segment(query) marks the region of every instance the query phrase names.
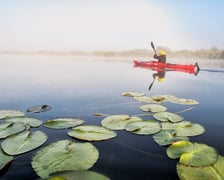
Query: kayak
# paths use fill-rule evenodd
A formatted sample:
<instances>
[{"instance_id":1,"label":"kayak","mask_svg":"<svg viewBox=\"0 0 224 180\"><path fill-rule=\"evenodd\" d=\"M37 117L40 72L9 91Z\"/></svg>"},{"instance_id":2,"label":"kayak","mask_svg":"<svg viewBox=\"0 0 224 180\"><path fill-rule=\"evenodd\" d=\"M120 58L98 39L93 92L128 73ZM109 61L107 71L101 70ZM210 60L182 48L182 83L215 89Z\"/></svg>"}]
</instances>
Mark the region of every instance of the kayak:
<instances>
[{"instance_id":1,"label":"kayak","mask_svg":"<svg viewBox=\"0 0 224 180\"><path fill-rule=\"evenodd\" d=\"M184 72L197 75L200 69L197 63L194 64L196 65L190 64L177 64L167 63L163 63L156 61L142 61L134 60L134 67L140 67L149 69L157 71L175 71Z\"/></svg>"}]
</instances>

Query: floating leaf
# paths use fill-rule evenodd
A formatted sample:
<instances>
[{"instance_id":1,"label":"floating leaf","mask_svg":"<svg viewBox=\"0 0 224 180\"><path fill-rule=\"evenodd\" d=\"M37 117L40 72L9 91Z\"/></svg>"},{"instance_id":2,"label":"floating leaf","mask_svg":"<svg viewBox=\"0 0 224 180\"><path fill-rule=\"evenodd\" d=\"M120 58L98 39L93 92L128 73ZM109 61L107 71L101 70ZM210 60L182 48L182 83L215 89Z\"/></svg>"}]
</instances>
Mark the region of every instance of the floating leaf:
<instances>
[{"instance_id":1,"label":"floating leaf","mask_svg":"<svg viewBox=\"0 0 224 180\"><path fill-rule=\"evenodd\" d=\"M163 102L167 101L166 100L164 97L157 95L156 95L152 97L153 100L160 103Z\"/></svg>"},{"instance_id":2,"label":"floating leaf","mask_svg":"<svg viewBox=\"0 0 224 180\"><path fill-rule=\"evenodd\" d=\"M147 104L140 107L140 109L144 111L151 112L162 112L167 110L168 109L164 106L157 104Z\"/></svg>"},{"instance_id":3,"label":"floating leaf","mask_svg":"<svg viewBox=\"0 0 224 180\"><path fill-rule=\"evenodd\" d=\"M218 159L218 160L213 166L214 168L220 176L224 179L224 157L223 156L219 156Z\"/></svg>"},{"instance_id":4,"label":"floating leaf","mask_svg":"<svg viewBox=\"0 0 224 180\"><path fill-rule=\"evenodd\" d=\"M24 116L25 114L23 112L15 110L0 110L0 119L7 118L7 117L11 117Z\"/></svg>"},{"instance_id":5,"label":"floating leaf","mask_svg":"<svg viewBox=\"0 0 224 180\"><path fill-rule=\"evenodd\" d=\"M70 132L69 130L68 135L74 137L78 139L90 141L98 141L103 140L110 139L116 136L116 132L113 131L105 128L103 127L90 125L86 125L84 126L80 126L73 128Z\"/></svg>"},{"instance_id":6,"label":"floating leaf","mask_svg":"<svg viewBox=\"0 0 224 180\"><path fill-rule=\"evenodd\" d=\"M56 118L58 119L54 119L46 121L44 124L45 127L56 129L61 129L73 127L80 125L84 123L84 120L72 118Z\"/></svg>"},{"instance_id":7,"label":"floating leaf","mask_svg":"<svg viewBox=\"0 0 224 180\"><path fill-rule=\"evenodd\" d=\"M190 121L183 121L181 122L175 123L167 122L163 122L162 125L162 129L164 130L168 129L175 130L176 132L176 136L194 136L199 135L204 133L205 131L204 127L198 124L189 122Z\"/></svg>"},{"instance_id":8,"label":"floating leaf","mask_svg":"<svg viewBox=\"0 0 224 180\"><path fill-rule=\"evenodd\" d=\"M146 96L142 96L138 97L134 97L134 99L141 102L150 103L157 103L157 101L155 101L152 97Z\"/></svg>"},{"instance_id":9,"label":"floating leaf","mask_svg":"<svg viewBox=\"0 0 224 180\"><path fill-rule=\"evenodd\" d=\"M102 174L96 172L90 171L67 171L65 172L61 172L52 174L49 179L50 180L109 180L111 179ZM60 178L62 179L59 179Z\"/></svg>"},{"instance_id":10,"label":"floating leaf","mask_svg":"<svg viewBox=\"0 0 224 180\"><path fill-rule=\"evenodd\" d=\"M185 105L195 105L199 104L199 102L195 100L191 99L179 98L177 98L170 101L173 103Z\"/></svg>"},{"instance_id":11,"label":"floating leaf","mask_svg":"<svg viewBox=\"0 0 224 180\"><path fill-rule=\"evenodd\" d=\"M26 125L28 125L32 127L39 127L42 123L43 122L35 118L30 117L26 117L24 116L22 117L15 117L5 118L4 121L5 122L21 123L22 123Z\"/></svg>"},{"instance_id":12,"label":"floating leaf","mask_svg":"<svg viewBox=\"0 0 224 180\"><path fill-rule=\"evenodd\" d=\"M2 169L9 163L13 160L13 156L8 155L3 152L1 148L0 151L0 171Z\"/></svg>"},{"instance_id":13,"label":"floating leaf","mask_svg":"<svg viewBox=\"0 0 224 180\"><path fill-rule=\"evenodd\" d=\"M179 162L186 165L191 166L207 166L215 164L217 162L217 158L218 156L216 151L214 148L207 145L206 144L192 143L188 141L179 141L172 144L172 145L167 148L167 153L168 157L172 158L178 158L180 155L180 159Z\"/></svg>"},{"instance_id":14,"label":"floating leaf","mask_svg":"<svg viewBox=\"0 0 224 180\"><path fill-rule=\"evenodd\" d=\"M1 144L4 151L5 152L10 155L16 155L24 153L32 150L40 146L47 141L47 137L44 133L40 131L36 131L31 133L30 131L25 131L27 132L22 132L22 133L11 136L4 140Z\"/></svg>"},{"instance_id":15,"label":"floating leaf","mask_svg":"<svg viewBox=\"0 0 224 180\"><path fill-rule=\"evenodd\" d=\"M182 121L184 118L181 116L177 114L170 112L157 112L159 113L155 113L153 116L154 118L161 121L165 121L178 122Z\"/></svg>"},{"instance_id":16,"label":"floating leaf","mask_svg":"<svg viewBox=\"0 0 224 180\"><path fill-rule=\"evenodd\" d=\"M123 96L134 97L140 97L145 95L145 93L137 92L126 92L122 93Z\"/></svg>"},{"instance_id":17,"label":"floating leaf","mask_svg":"<svg viewBox=\"0 0 224 180\"><path fill-rule=\"evenodd\" d=\"M176 131L174 130L162 130L162 131L154 135L153 136L154 141L158 144L162 146L169 145L175 142L183 140L188 140L188 137L184 137L176 136Z\"/></svg>"},{"instance_id":18,"label":"floating leaf","mask_svg":"<svg viewBox=\"0 0 224 180\"><path fill-rule=\"evenodd\" d=\"M177 165L177 172L180 179L180 180L184 180L188 179L193 180L222 180L224 177L224 176L220 176L217 172L212 166L198 167L187 166L179 163Z\"/></svg>"},{"instance_id":19,"label":"floating leaf","mask_svg":"<svg viewBox=\"0 0 224 180\"><path fill-rule=\"evenodd\" d=\"M168 157L172 159L176 159L180 157L182 153L186 152L188 149L188 145L189 147L192 143L189 141L179 141L174 143L173 142L173 147L172 145L167 148L167 153Z\"/></svg>"},{"instance_id":20,"label":"floating leaf","mask_svg":"<svg viewBox=\"0 0 224 180\"><path fill-rule=\"evenodd\" d=\"M11 135L24 131L26 127L25 126L25 125L21 123L17 123L8 122L0 124L0 139L5 138Z\"/></svg>"},{"instance_id":21,"label":"floating leaf","mask_svg":"<svg viewBox=\"0 0 224 180\"><path fill-rule=\"evenodd\" d=\"M178 98L177 97L172 95L155 95L151 97L156 101L163 102L169 102L174 100Z\"/></svg>"},{"instance_id":22,"label":"floating leaf","mask_svg":"<svg viewBox=\"0 0 224 180\"><path fill-rule=\"evenodd\" d=\"M124 129L126 125L128 122L137 121L141 121L142 119L138 117L131 117L127 115L113 115L109 116L105 118L101 121L102 126L103 126L109 129L116 130L120 130Z\"/></svg>"},{"instance_id":23,"label":"floating leaf","mask_svg":"<svg viewBox=\"0 0 224 180\"><path fill-rule=\"evenodd\" d=\"M128 131L130 131L135 134L143 135L147 135L156 133L160 131L161 129L160 123L153 121L149 120L147 121L141 121L131 122L127 123L125 129Z\"/></svg>"},{"instance_id":24,"label":"floating leaf","mask_svg":"<svg viewBox=\"0 0 224 180\"><path fill-rule=\"evenodd\" d=\"M32 166L36 173L42 178L46 178L51 174L57 172L73 170L86 170L90 168L94 165L98 158L99 154L98 150L91 144L89 143L75 143L71 141L67 140L62 140L51 144L43 148L36 153L33 158L32 162Z\"/></svg>"},{"instance_id":25,"label":"floating leaf","mask_svg":"<svg viewBox=\"0 0 224 180\"><path fill-rule=\"evenodd\" d=\"M27 109L27 112L38 113L47 111L51 110L51 106L47 105L36 105L38 106L34 106Z\"/></svg>"}]
</instances>

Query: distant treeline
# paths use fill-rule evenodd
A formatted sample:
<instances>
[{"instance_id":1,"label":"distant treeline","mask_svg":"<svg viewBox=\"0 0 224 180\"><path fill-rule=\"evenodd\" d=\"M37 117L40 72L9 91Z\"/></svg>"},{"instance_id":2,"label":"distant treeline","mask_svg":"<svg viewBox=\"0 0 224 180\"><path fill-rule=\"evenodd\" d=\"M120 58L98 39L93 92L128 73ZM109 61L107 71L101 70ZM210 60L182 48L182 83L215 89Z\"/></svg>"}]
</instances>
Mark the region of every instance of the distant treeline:
<instances>
[{"instance_id":1,"label":"distant treeline","mask_svg":"<svg viewBox=\"0 0 224 180\"><path fill-rule=\"evenodd\" d=\"M42 51L30 52L22 51L24 52L18 51L0 51L0 54L10 54L31 55L60 55L79 56L94 56L115 57L134 57L132 58L147 57L145 58L153 57L154 51L150 50L142 49L136 49L136 50L116 51ZM157 47L157 52L161 49L165 51L167 55L167 57L172 58L178 57L179 58L192 58L213 59L220 59L224 60L224 50L219 49L214 46L209 49L204 49L192 51L193 50L181 50L175 51L170 49L166 47Z\"/></svg>"}]
</instances>

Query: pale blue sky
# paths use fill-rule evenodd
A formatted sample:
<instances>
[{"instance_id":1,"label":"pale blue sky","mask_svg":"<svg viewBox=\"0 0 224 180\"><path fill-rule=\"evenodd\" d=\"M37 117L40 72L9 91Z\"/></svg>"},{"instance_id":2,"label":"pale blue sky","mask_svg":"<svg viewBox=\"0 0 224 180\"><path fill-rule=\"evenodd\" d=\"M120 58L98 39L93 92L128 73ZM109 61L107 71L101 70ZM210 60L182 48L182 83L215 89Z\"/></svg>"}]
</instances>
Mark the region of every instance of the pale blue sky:
<instances>
[{"instance_id":1,"label":"pale blue sky","mask_svg":"<svg viewBox=\"0 0 224 180\"><path fill-rule=\"evenodd\" d=\"M58 50L62 51L79 50L117 50L140 49L150 48L149 42L153 40L156 45L165 46L175 50L184 49L189 49L194 50L204 48L209 48L215 45L217 48L224 49L224 25L223 21L224 13L224 0L124 0L115 0L111 1L107 0L0 0L0 50L27 50L31 51L46 50Z\"/></svg>"}]
</instances>

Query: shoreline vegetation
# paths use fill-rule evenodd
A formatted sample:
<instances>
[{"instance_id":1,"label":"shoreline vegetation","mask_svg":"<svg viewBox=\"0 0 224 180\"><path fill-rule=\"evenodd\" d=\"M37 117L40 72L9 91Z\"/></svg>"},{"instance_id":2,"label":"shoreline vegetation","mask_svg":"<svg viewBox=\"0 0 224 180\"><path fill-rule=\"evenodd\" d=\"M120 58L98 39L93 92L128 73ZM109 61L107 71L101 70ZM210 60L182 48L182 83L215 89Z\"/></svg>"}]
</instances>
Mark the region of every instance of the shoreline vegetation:
<instances>
[{"instance_id":1,"label":"shoreline vegetation","mask_svg":"<svg viewBox=\"0 0 224 180\"><path fill-rule=\"evenodd\" d=\"M154 51L145 49L134 49L136 50L115 51L63 51L0 51L0 55L41 55L72 56L88 56L107 57L138 57L145 58L152 57L154 53ZM216 47L212 47L209 49L202 49L193 51L191 50L181 50L175 51L165 47L158 47L157 50L162 49L164 50L169 57L170 58L190 58L211 59L220 59L224 60L224 50L217 49Z\"/></svg>"}]
</instances>

